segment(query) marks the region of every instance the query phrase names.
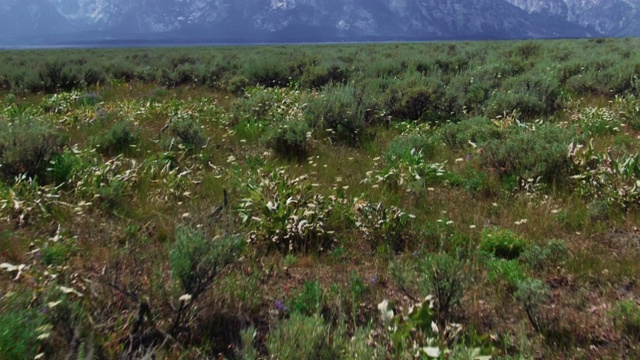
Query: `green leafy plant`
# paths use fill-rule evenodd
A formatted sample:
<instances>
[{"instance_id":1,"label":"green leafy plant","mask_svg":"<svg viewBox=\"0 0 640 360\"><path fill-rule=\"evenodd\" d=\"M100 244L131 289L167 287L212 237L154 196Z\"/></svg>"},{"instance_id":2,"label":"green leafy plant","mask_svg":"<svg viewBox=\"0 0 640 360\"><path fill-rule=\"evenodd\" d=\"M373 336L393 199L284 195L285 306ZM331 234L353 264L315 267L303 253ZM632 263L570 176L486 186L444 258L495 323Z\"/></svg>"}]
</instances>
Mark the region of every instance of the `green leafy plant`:
<instances>
[{"instance_id":1,"label":"green leafy plant","mask_svg":"<svg viewBox=\"0 0 640 360\"><path fill-rule=\"evenodd\" d=\"M43 333L37 329L46 324L46 317L35 309L28 306L28 298L21 299L21 296L10 294L4 294L0 302L2 306L2 311L0 311L0 322L2 325L0 332L0 354L7 359L33 359L37 353L36 351L40 343L39 336Z\"/></svg>"},{"instance_id":2,"label":"green leafy plant","mask_svg":"<svg viewBox=\"0 0 640 360\"><path fill-rule=\"evenodd\" d=\"M324 302L324 293L321 284L316 281L306 281L300 293L291 298L289 308L292 313L299 313L308 316L319 315Z\"/></svg>"},{"instance_id":3,"label":"green leafy plant","mask_svg":"<svg viewBox=\"0 0 640 360\"><path fill-rule=\"evenodd\" d=\"M640 188L638 184L640 177L640 153L621 156L616 156L610 153L597 152L591 140L588 146L573 144L569 147L569 158L579 170L579 174L572 177L580 193L597 199L607 204L612 204L624 209L636 206L640 200Z\"/></svg>"},{"instance_id":4,"label":"green leafy plant","mask_svg":"<svg viewBox=\"0 0 640 360\"><path fill-rule=\"evenodd\" d=\"M410 245L410 241L412 237L410 225L411 220L414 216L406 213L397 207L393 206L387 208L382 203L374 204L361 200L356 200L354 207L356 214L356 227L363 233L364 237L369 243L373 251L377 250L380 246L386 246L393 251L398 252L405 249Z\"/></svg>"},{"instance_id":5,"label":"green leafy plant","mask_svg":"<svg viewBox=\"0 0 640 360\"><path fill-rule=\"evenodd\" d=\"M491 254L496 257L509 260L517 258L527 247L527 241L521 236L508 229L492 228L485 228L481 233L480 243L479 246L481 251Z\"/></svg>"},{"instance_id":6,"label":"green leafy plant","mask_svg":"<svg viewBox=\"0 0 640 360\"><path fill-rule=\"evenodd\" d=\"M459 341L463 329L461 325L453 323L448 323L442 326L437 325L434 313L434 307L432 297L428 296L424 301L418 302L412 306L405 312L397 314L390 307L387 299L378 304L382 323L388 332L396 356L405 353L428 358L439 358L444 354L451 351L451 347ZM484 355L490 352L490 346L483 346L474 351L474 359L490 359L491 355Z\"/></svg>"},{"instance_id":7,"label":"green leafy plant","mask_svg":"<svg viewBox=\"0 0 640 360\"><path fill-rule=\"evenodd\" d=\"M523 267L517 260L509 260L497 258L489 260L487 264L488 272L488 279L492 282L504 281L509 289L515 289L521 281L525 280L527 276Z\"/></svg>"},{"instance_id":8,"label":"green leafy plant","mask_svg":"<svg viewBox=\"0 0 640 360\"><path fill-rule=\"evenodd\" d=\"M134 129L132 123L127 121L123 121L115 124L109 129L103 133L90 138L89 141L90 146L96 148L98 152L106 156L114 156L116 155L130 152L132 146L138 144L140 140L140 136L138 131Z\"/></svg>"},{"instance_id":9,"label":"green leafy plant","mask_svg":"<svg viewBox=\"0 0 640 360\"><path fill-rule=\"evenodd\" d=\"M610 311L610 315L613 319L615 327L624 334L635 341L640 341L640 306L635 300L622 300L615 304Z\"/></svg>"},{"instance_id":10,"label":"green leafy plant","mask_svg":"<svg viewBox=\"0 0 640 360\"><path fill-rule=\"evenodd\" d=\"M291 179L282 168L270 172L258 171L255 179L245 185L243 198L238 209L242 222L250 228L250 243L269 250L276 250L286 253L306 253L312 251L321 252L329 249L333 242L333 236L326 227L326 221L332 210L332 204L321 195L316 193L313 185L306 176Z\"/></svg>"}]
</instances>

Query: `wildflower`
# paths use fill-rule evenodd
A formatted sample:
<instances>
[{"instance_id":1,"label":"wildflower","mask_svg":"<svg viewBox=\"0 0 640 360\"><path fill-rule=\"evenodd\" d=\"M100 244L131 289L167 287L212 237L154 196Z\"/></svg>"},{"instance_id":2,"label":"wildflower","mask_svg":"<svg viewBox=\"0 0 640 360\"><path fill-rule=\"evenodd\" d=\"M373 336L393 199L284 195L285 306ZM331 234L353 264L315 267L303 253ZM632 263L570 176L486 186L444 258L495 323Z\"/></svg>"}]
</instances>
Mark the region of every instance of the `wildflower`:
<instances>
[{"instance_id":1,"label":"wildflower","mask_svg":"<svg viewBox=\"0 0 640 360\"><path fill-rule=\"evenodd\" d=\"M388 324L393 318L394 314L393 310L389 310L388 307L388 299L387 301L386 299L379 304L378 303L378 308L381 313L381 317L384 324Z\"/></svg>"},{"instance_id":2,"label":"wildflower","mask_svg":"<svg viewBox=\"0 0 640 360\"><path fill-rule=\"evenodd\" d=\"M286 307L283 301L281 300L276 300L274 306L275 304L275 308L279 311L282 312L286 311Z\"/></svg>"}]
</instances>

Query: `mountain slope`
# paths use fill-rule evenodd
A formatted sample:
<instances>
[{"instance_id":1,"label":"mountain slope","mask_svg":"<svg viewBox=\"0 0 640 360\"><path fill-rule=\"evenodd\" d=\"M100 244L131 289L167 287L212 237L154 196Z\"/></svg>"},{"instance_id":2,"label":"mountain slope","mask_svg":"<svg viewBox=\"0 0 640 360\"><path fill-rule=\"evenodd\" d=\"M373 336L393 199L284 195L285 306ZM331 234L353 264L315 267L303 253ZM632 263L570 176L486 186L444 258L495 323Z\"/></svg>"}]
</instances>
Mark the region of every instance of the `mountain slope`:
<instances>
[{"instance_id":1,"label":"mountain slope","mask_svg":"<svg viewBox=\"0 0 640 360\"><path fill-rule=\"evenodd\" d=\"M0 0L0 33L0 42L53 44L57 43L141 40L192 42L251 42L397 40L490 39L568 37L582 37L602 35L617 35L623 32L618 25L622 13L630 14L635 7L624 0L614 0L610 6L599 0L390 0ZM631 14L622 20L631 23Z\"/></svg>"},{"instance_id":2,"label":"mountain slope","mask_svg":"<svg viewBox=\"0 0 640 360\"><path fill-rule=\"evenodd\" d=\"M505 0L510 3L530 13L535 13L547 16L554 15L582 26L591 26L603 35L616 36L636 36L640 34L640 0Z\"/></svg>"}]
</instances>

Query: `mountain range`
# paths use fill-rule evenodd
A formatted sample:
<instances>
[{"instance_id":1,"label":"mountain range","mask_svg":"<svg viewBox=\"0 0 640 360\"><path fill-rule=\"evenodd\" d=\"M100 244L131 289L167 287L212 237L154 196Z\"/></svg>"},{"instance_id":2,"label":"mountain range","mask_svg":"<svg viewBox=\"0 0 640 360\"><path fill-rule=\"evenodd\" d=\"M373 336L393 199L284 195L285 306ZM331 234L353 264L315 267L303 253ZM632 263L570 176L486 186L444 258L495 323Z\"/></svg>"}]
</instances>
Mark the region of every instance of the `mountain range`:
<instances>
[{"instance_id":1,"label":"mountain range","mask_svg":"<svg viewBox=\"0 0 640 360\"><path fill-rule=\"evenodd\" d=\"M205 43L318 42L426 40L555 38L630 36L640 35L640 0L0 0L0 46L38 46L86 44Z\"/></svg>"}]
</instances>

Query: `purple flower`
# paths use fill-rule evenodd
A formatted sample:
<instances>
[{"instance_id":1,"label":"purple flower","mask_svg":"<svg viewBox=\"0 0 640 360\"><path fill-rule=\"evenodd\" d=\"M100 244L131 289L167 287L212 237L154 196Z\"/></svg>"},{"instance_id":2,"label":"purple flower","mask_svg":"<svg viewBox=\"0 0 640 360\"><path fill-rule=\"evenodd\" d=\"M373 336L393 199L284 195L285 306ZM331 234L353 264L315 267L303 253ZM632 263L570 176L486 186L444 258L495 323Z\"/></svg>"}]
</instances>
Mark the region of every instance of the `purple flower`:
<instances>
[{"instance_id":1,"label":"purple flower","mask_svg":"<svg viewBox=\"0 0 640 360\"><path fill-rule=\"evenodd\" d=\"M286 310L286 306L285 306L283 301L281 300L276 300L275 303L275 308L279 311L284 312Z\"/></svg>"},{"instance_id":2,"label":"purple flower","mask_svg":"<svg viewBox=\"0 0 640 360\"><path fill-rule=\"evenodd\" d=\"M471 154L469 154L466 156L466 160L469 161L471 160Z\"/></svg>"},{"instance_id":3,"label":"purple flower","mask_svg":"<svg viewBox=\"0 0 640 360\"><path fill-rule=\"evenodd\" d=\"M370 281L371 285L375 285L377 282L377 274L375 274L371 277Z\"/></svg>"}]
</instances>

